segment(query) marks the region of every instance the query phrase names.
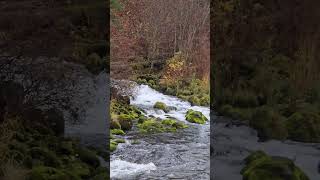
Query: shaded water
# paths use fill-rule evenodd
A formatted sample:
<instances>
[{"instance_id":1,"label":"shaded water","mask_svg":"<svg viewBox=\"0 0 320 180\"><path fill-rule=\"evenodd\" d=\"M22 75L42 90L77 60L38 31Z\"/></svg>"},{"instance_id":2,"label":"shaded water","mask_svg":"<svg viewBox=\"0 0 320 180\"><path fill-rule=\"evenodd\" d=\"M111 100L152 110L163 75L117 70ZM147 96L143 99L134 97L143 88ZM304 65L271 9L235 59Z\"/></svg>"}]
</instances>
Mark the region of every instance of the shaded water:
<instances>
[{"instance_id":1,"label":"shaded water","mask_svg":"<svg viewBox=\"0 0 320 180\"><path fill-rule=\"evenodd\" d=\"M110 171L112 179L200 179L209 179L210 165L209 139L210 137L210 123L203 125L194 124L190 123L185 120L185 115L188 109L193 109L201 112L209 119L210 110L206 107L192 106L187 102L181 100L175 97L165 95L152 89L144 84L136 87L135 92L131 100L131 104L139 107L144 110L146 115L150 115L164 119L167 117L173 117L180 121L182 121L189 125L188 129L179 130L175 133L164 133L149 135L141 135L136 127L125 135L126 144L119 144L118 149L111 155ZM164 102L169 106L173 106L178 109L165 113L161 110L154 110L153 105L158 101Z\"/></svg>"}]
</instances>

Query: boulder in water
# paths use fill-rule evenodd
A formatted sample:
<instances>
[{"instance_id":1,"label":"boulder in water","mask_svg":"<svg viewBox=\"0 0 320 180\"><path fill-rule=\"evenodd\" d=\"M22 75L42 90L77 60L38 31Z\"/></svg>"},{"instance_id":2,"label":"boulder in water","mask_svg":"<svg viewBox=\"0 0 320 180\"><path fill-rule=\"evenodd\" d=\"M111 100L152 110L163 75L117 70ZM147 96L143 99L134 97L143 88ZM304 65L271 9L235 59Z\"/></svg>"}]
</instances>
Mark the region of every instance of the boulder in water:
<instances>
[{"instance_id":1,"label":"boulder in water","mask_svg":"<svg viewBox=\"0 0 320 180\"><path fill-rule=\"evenodd\" d=\"M133 120L134 118L133 117L127 114L122 114L118 116L118 120L120 125L121 125L121 129L126 131L131 129L133 125L132 119Z\"/></svg>"},{"instance_id":2,"label":"boulder in water","mask_svg":"<svg viewBox=\"0 0 320 180\"><path fill-rule=\"evenodd\" d=\"M309 180L309 178L296 166L292 160L282 157L271 157L265 154L265 153L261 151L257 151L255 152L254 152L245 159L246 166L241 170L241 174L243 175L243 179L246 180L267 180L271 179L284 180Z\"/></svg>"},{"instance_id":3,"label":"boulder in water","mask_svg":"<svg viewBox=\"0 0 320 180\"><path fill-rule=\"evenodd\" d=\"M199 111L195 111L191 109L189 111L188 109L186 116L185 116L187 121L191 122L192 123L204 124L204 123L209 120Z\"/></svg>"},{"instance_id":4,"label":"boulder in water","mask_svg":"<svg viewBox=\"0 0 320 180\"><path fill-rule=\"evenodd\" d=\"M171 111L170 110L165 103L161 102L156 102L153 107L156 109L160 109L167 113L167 112Z\"/></svg>"}]
</instances>

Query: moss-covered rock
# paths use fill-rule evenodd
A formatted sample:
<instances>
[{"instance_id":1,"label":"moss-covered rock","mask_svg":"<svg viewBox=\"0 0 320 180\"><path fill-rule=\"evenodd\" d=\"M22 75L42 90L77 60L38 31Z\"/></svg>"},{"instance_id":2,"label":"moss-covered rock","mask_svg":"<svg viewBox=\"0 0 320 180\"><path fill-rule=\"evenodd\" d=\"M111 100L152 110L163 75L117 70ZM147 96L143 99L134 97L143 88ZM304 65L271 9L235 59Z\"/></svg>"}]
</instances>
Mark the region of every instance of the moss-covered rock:
<instances>
[{"instance_id":1,"label":"moss-covered rock","mask_svg":"<svg viewBox=\"0 0 320 180\"><path fill-rule=\"evenodd\" d=\"M123 130L119 129L111 129L111 133L115 135L125 135L125 132Z\"/></svg>"},{"instance_id":2,"label":"moss-covered rock","mask_svg":"<svg viewBox=\"0 0 320 180\"><path fill-rule=\"evenodd\" d=\"M43 162L44 164L44 165L52 167L59 167L61 166L61 162L57 155L52 151L46 148L38 147L34 147L30 149L30 153L32 158L35 159L37 159Z\"/></svg>"},{"instance_id":3,"label":"moss-covered rock","mask_svg":"<svg viewBox=\"0 0 320 180\"><path fill-rule=\"evenodd\" d=\"M112 152L116 150L118 145L118 143L114 141L110 141L110 145L109 146L110 152Z\"/></svg>"},{"instance_id":4,"label":"moss-covered rock","mask_svg":"<svg viewBox=\"0 0 320 180\"><path fill-rule=\"evenodd\" d=\"M260 108L259 108L254 112L250 121L250 126L254 128L258 131L258 135L261 140L274 139L278 139L282 140L287 138L288 134L285 122L286 122L286 119L277 112L272 109L273 108L266 107L262 107Z\"/></svg>"},{"instance_id":5,"label":"moss-covered rock","mask_svg":"<svg viewBox=\"0 0 320 180\"><path fill-rule=\"evenodd\" d=\"M186 120L192 123L205 124L206 120L207 122L208 120L201 112L192 110L191 108L190 110L188 110L185 117L186 117Z\"/></svg>"},{"instance_id":6,"label":"moss-covered rock","mask_svg":"<svg viewBox=\"0 0 320 180\"><path fill-rule=\"evenodd\" d=\"M170 126L177 129L183 129L188 127L185 123L177 121L178 120L170 119L164 119L166 120L162 120L161 122L163 125Z\"/></svg>"},{"instance_id":7,"label":"moss-covered rock","mask_svg":"<svg viewBox=\"0 0 320 180\"><path fill-rule=\"evenodd\" d=\"M116 139L112 141L115 141L113 142L120 143L125 143L125 140L123 139Z\"/></svg>"},{"instance_id":8,"label":"moss-covered rock","mask_svg":"<svg viewBox=\"0 0 320 180\"><path fill-rule=\"evenodd\" d=\"M121 126L118 120L116 119L111 119L110 125L110 129L121 129Z\"/></svg>"},{"instance_id":9,"label":"moss-covered rock","mask_svg":"<svg viewBox=\"0 0 320 180\"><path fill-rule=\"evenodd\" d=\"M59 145L59 153L63 154L68 155L74 154L74 145L72 141L61 141Z\"/></svg>"},{"instance_id":10,"label":"moss-covered rock","mask_svg":"<svg viewBox=\"0 0 320 180\"><path fill-rule=\"evenodd\" d=\"M200 99L196 96L194 95L189 97L189 101L193 107L195 105L200 105L201 103Z\"/></svg>"},{"instance_id":11,"label":"moss-covered rock","mask_svg":"<svg viewBox=\"0 0 320 180\"><path fill-rule=\"evenodd\" d=\"M297 112L295 113L289 117L286 123L289 135L289 138L293 140L305 142L320 142L320 115L316 113L312 112Z\"/></svg>"},{"instance_id":12,"label":"moss-covered rock","mask_svg":"<svg viewBox=\"0 0 320 180\"><path fill-rule=\"evenodd\" d=\"M162 110L167 113L168 112L170 111L165 103L161 102L156 102L153 107L156 109L158 109Z\"/></svg>"},{"instance_id":13,"label":"moss-covered rock","mask_svg":"<svg viewBox=\"0 0 320 180\"><path fill-rule=\"evenodd\" d=\"M166 119L164 120L151 118L146 120L142 123L138 124L138 127L141 133L153 133L170 132L174 132L178 129L181 129L189 127L183 123L176 120L170 119Z\"/></svg>"},{"instance_id":14,"label":"moss-covered rock","mask_svg":"<svg viewBox=\"0 0 320 180\"><path fill-rule=\"evenodd\" d=\"M78 150L79 157L81 160L82 161L93 167L98 167L100 164L100 162L98 158L96 153L93 151L83 147Z\"/></svg>"},{"instance_id":15,"label":"moss-covered rock","mask_svg":"<svg viewBox=\"0 0 320 180\"><path fill-rule=\"evenodd\" d=\"M90 168L87 164L80 162L74 162L69 164L68 163L68 167L66 169L67 172L74 177L78 177L80 179L84 179L90 177L91 171L90 173Z\"/></svg>"},{"instance_id":16,"label":"moss-covered rock","mask_svg":"<svg viewBox=\"0 0 320 180\"><path fill-rule=\"evenodd\" d=\"M258 152L254 152L245 159L246 166L241 170L241 174L243 175L243 180L299 180L309 180L309 178L296 166L295 165L292 160L286 158L280 157L271 157L267 155L264 152L260 151L256 151Z\"/></svg>"},{"instance_id":17,"label":"moss-covered rock","mask_svg":"<svg viewBox=\"0 0 320 180\"><path fill-rule=\"evenodd\" d=\"M225 116L230 117L230 118L239 120L248 121L250 120L252 116L252 111L254 110L247 108L235 108L232 106L228 104L225 104L227 105L223 105L219 110L219 113Z\"/></svg>"},{"instance_id":18,"label":"moss-covered rock","mask_svg":"<svg viewBox=\"0 0 320 180\"><path fill-rule=\"evenodd\" d=\"M133 116L126 114L122 114L118 116L118 121L121 126L121 129L126 131L131 129L133 125L132 119L133 121L134 117Z\"/></svg>"},{"instance_id":19,"label":"moss-covered rock","mask_svg":"<svg viewBox=\"0 0 320 180\"><path fill-rule=\"evenodd\" d=\"M160 133L165 131L165 129L163 125L162 126L161 122L154 119L149 119L140 124L138 124L139 131L142 133Z\"/></svg>"},{"instance_id":20,"label":"moss-covered rock","mask_svg":"<svg viewBox=\"0 0 320 180\"><path fill-rule=\"evenodd\" d=\"M33 168L30 173L29 179L32 180L60 180L64 179L66 180L70 179L69 175L68 175L62 171L55 168L43 166L40 166Z\"/></svg>"}]
</instances>

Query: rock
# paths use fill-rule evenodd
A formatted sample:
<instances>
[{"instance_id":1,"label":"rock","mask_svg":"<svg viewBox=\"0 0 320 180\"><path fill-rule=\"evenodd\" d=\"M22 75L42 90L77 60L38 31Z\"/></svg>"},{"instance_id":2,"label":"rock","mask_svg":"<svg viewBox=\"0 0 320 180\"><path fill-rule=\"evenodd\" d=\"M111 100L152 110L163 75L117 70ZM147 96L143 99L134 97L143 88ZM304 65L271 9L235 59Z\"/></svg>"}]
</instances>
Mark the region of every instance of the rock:
<instances>
[{"instance_id":1,"label":"rock","mask_svg":"<svg viewBox=\"0 0 320 180\"><path fill-rule=\"evenodd\" d=\"M296 166L295 165L293 161L287 158L281 157L271 157L265 154L264 152L260 151L256 151L251 154L245 159L245 163L246 165L241 171L244 180L267 180L271 179L284 180L309 180L309 178Z\"/></svg>"},{"instance_id":2,"label":"rock","mask_svg":"<svg viewBox=\"0 0 320 180\"><path fill-rule=\"evenodd\" d=\"M35 180L57 180L66 179L70 179L70 178L67 174L62 171L55 168L44 166L38 166L33 168L30 173L30 179Z\"/></svg>"},{"instance_id":3,"label":"rock","mask_svg":"<svg viewBox=\"0 0 320 180\"><path fill-rule=\"evenodd\" d=\"M132 119L133 121L133 117L129 115L126 114L122 114L118 116L118 120L120 125L121 125L121 129L125 131L130 130L132 128L133 124Z\"/></svg>"},{"instance_id":4,"label":"rock","mask_svg":"<svg viewBox=\"0 0 320 180\"><path fill-rule=\"evenodd\" d=\"M307 142L314 142L316 143L320 142L320 115L316 113L312 112L297 112L290 116L286 122L287 130L288 128L289 138L296 141Z\"/></svg>"},{"instance_id":5,"label":"rock","mask_svg":"<svg viewBox=\"0 0 320 180\"><path fill-rule=\"evenodd\" d=\"M110 123L110 129L121 129L121 126L118 120L116 119L112 119Z\"/></svg>"},{"instance_id":6,"label":"rock","mask_svg":"<svg viewBox=\"0 0 320 180\"><path fill-rule=\"evenodd\" d=\"M187 112L185 118L186 116L186 120L192 123L204 124L204 123L209 120L199 111L195 111L191 109L190 108Z\"/></svg>"},{"instance_id":7,"label":"rock","mask_svg":"<svg viewBox=\"0 0 320 180\"><path fill-rule=\"evenodd\" d=\"M125 135L124 131L120 129L112 129L111 132L112 134L117 135Z\"/></svg>"},{"instance_id":8,"label":"rock","mask_svg":"<svg viewBox=\"0 0 320 180\"><path fill-rule=\"evenodd\" d=\"M61 166L61 162L57 156L54 152L48 149L39 147L33 147L35 148L31 148L30 153L33 159L37 159L45 163L44 164L44 165L54 167L59 167Z\"/></svg>"},{"instance_id":9,"label":"rock","mask_svg":"<svg viewBox=\"0 0 320 180\"><path fill-rule=\"evenodd\" d=\"M116 150L117 148L118 143L114 141L112 141L111 140L110 145L109 149L110 147L110 152L112 152Z\"/></svg>"},{"instance_id":10,"label":"rock","mask_svg":"<svg viewBox=\"0 0 320 180\"><path fill-rule=\"evenodd\" d=\"M161 102L156 102L153 107L156 109L160 109L167 113L170 111L165 103Z\"/></svg>"},{"instance_id":11,"label":"rock","mask_svg":"<svg viewBox=\"0 0 320 180\"><path fill-rule=\"evenodd\" d=\"M78 152L79 153L79 157L81 160L82 161L96 168L97 167L100 165L100 161L97 156L96 153L86 148L80 148Z\"/></svg>"}]
</instances>

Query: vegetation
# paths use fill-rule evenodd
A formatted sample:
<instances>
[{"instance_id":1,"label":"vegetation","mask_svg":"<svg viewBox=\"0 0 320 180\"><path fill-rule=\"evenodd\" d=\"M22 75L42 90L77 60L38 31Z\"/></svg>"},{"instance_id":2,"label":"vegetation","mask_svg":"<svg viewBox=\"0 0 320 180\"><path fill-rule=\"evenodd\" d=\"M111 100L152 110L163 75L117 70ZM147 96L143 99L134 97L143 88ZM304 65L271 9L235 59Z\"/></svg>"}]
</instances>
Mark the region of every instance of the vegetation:
<instances>
[{"instance_id":1,"label":"vegetation","mask_svg":"<svg viewBox=\"0 0 320 180\"><path fill-rule=\"evenodd\" d=\"M25 120L15 117L6 117L0 128L1 131L0 136L1 140L0 151L0 177L11 179L38 179L45 180L50 179L54 180L63 179L82 179L93 178L97 176L101 176L108 177L107 169L100 166L100 162L97 156L97 152L86 148L80 145L76 140L55 136L54 132L49 128L43 125L34 126L34 125L26 124ZM103 171L98 171L99 168L104 170Z\"/></svg>"},{"instance_id":2,"label":"vegetation","mask_svg":"<svg viewBox=\"0 0 320 180\"><path fill-rule=\"evenodd\" d=\"M178 128L179 129L187 128L188 126L181 122L172 119L158 120L153 118L145 120L141 123L138 124L138 127L141 133L153 133L172 132L176 132Z\"/></svg>"},{"instance_id":3,"label":"vegetation","mask_svg":"<svg viewBox=\"0 0 320 180\"><path fill-rule=\"evenodd\" d=\"M107 46L105 38L106 27L108 22L106 16L107 8L106 1L102 0L97 0L89 1L85 0L59 1L49 1L37 0L30 2L14 0L3 3L0 10L0 29L1 47L0 54L5 53L14 56L37 57L41 56L50 57L55 57L83 64L93 73L97 73L106 68L107 62Z\"/></svg>"},{"instance_id":4,"label":"vegetation","mask_svg":"<svg viewBox=\"0 0 320 180\"><path fill-rule=\"evenodd\" d=\"M187 111L186 116L186 120L192 123L205 124L206 120L207 122L208 120L201 112L192 110L193 109L191 109Z\"/></svg>"},{"instance_id":5,"label":"vegetation","mask_svg":"<svg viewBox=\"0 0 320 180\"><path fill-rule=\"evenodd\" d=\"M319 12L315 7L319 3L315 0L311 0L296 4L288 0L278 2L242 0L223 1L219 0L214 2L212 7L214 31L214 60L211 67L212 71L213 88L212 105L220 114L244 121L259 131L259 136L265 140L272 138L277 139L289 139L306 142L320 142L318 131L313 127L319 127L319 92L320 72L318 38L320 27L316 22ZM298 126L304 128L299 130Z\"/></svg>"},{"instance_id":6,"label":"vegetation","mask_svg":"<svg viewBox=\"0 0 320 180\"><path fill-rule=\"evenodd\" d=\"M241 173L243 176L243 180L268 180L272 179L277 180L309 180L309 178L296 166L295 165L293 161L289 159L281 157L271 157L265 154L265 153L261 151L257 151L252 153L245 159L246 166L242 169Z\"/></svg>"}]
</instances>

